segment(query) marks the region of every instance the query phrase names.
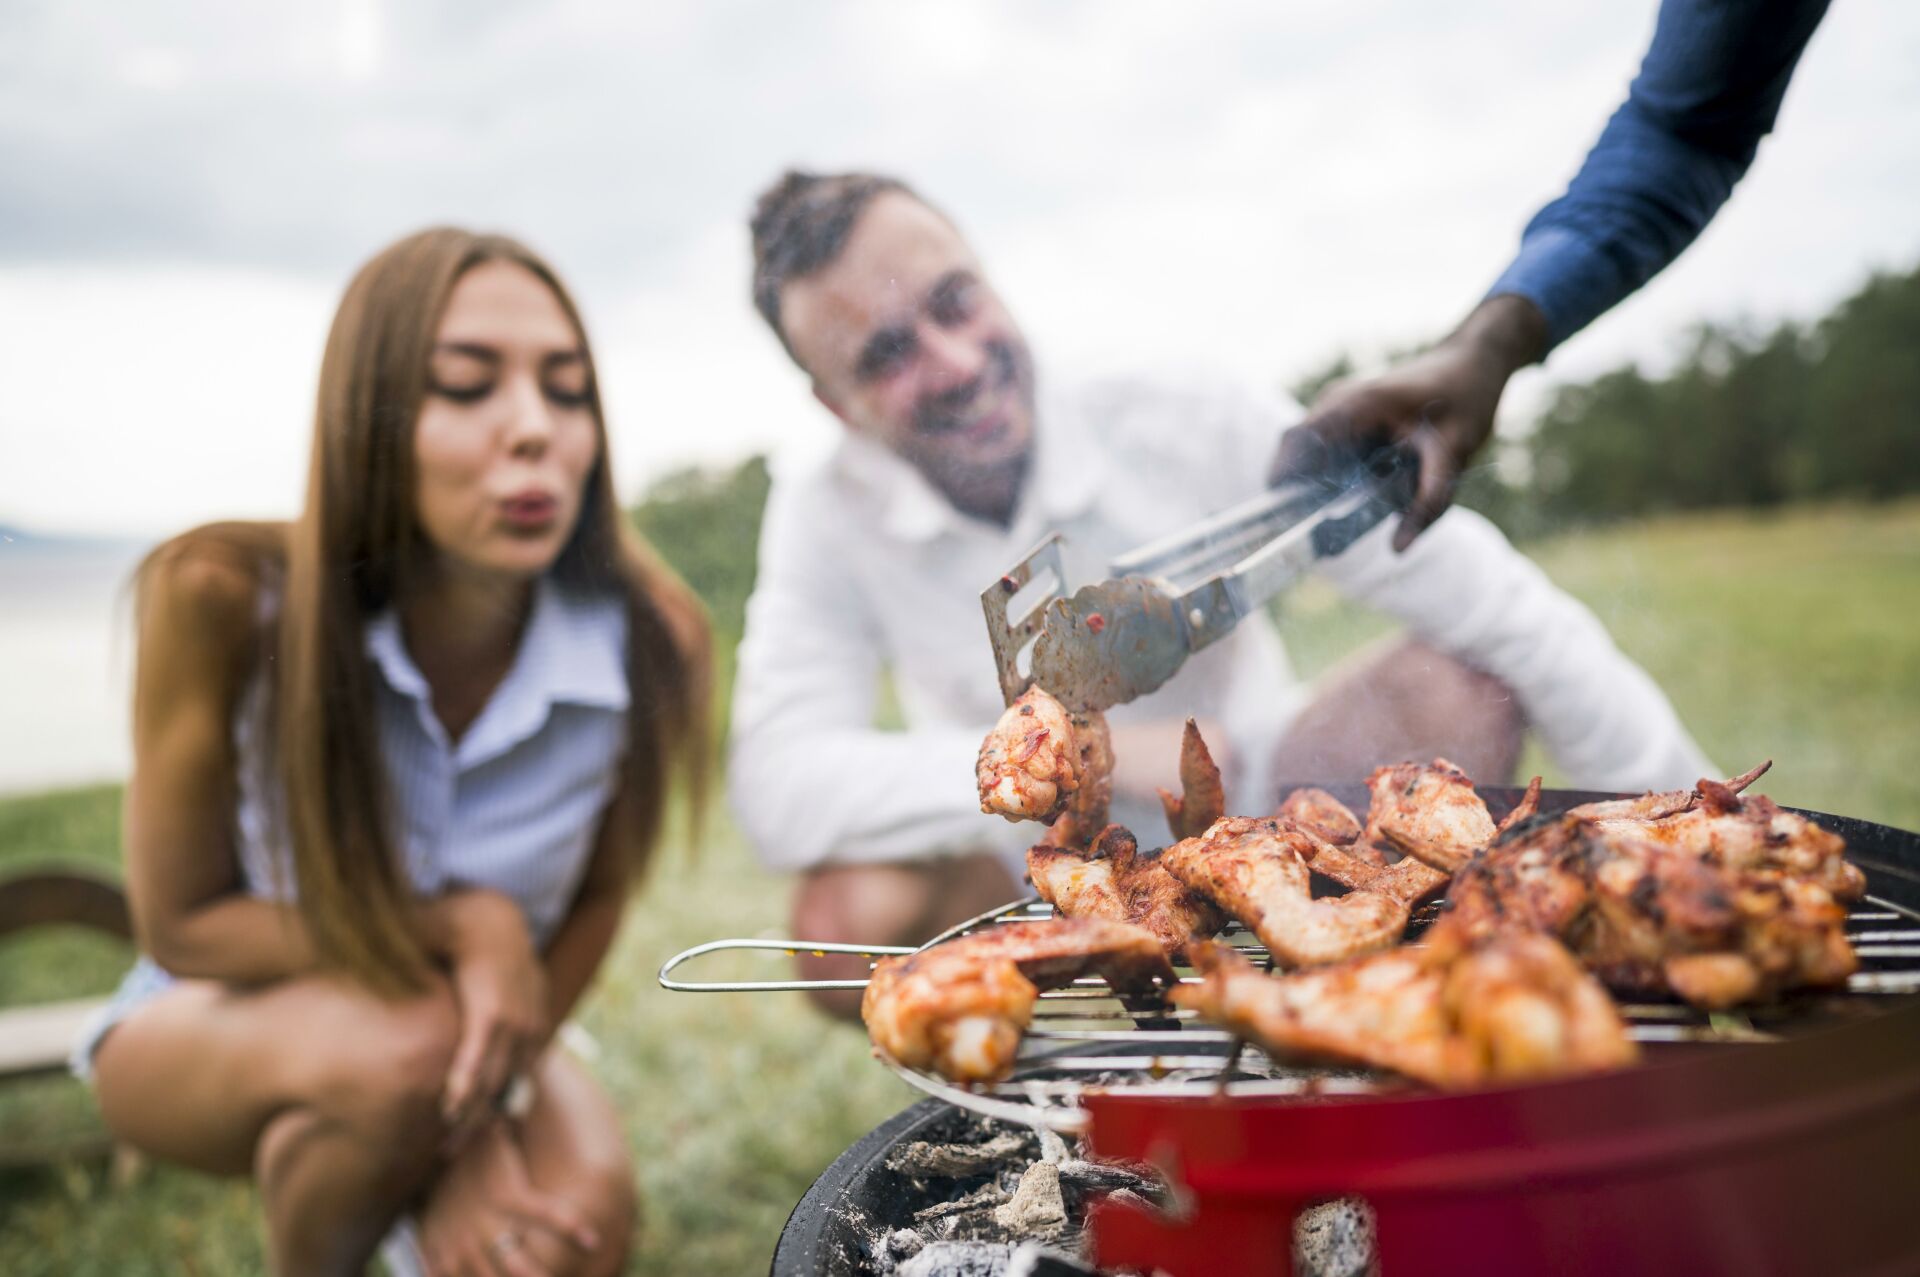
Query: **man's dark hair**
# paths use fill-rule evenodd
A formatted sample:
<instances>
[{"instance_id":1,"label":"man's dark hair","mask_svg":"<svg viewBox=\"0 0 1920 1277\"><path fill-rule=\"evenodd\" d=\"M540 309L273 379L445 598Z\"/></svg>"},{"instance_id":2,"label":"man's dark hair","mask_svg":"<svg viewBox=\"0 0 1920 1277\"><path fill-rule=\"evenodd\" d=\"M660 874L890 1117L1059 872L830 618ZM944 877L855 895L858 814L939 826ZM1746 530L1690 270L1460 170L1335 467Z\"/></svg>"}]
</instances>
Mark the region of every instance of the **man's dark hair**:
<instances>
[{"instance_id":1,"label":"man's dark hair","mask_svg":"<svg viewBox=\"0 0 1920 1277\"><path fill-rule=\"evenodd\" d=\"M790 169L760 195L750 221L753 256L752 290L754 303L791 355L793 351L780 319L780 290L789 282L825 267L839 255L858 216L876 196L894 190L919 199L919 195L896 178L867 173L816 174Z\"/></svg>"}]
</instances>

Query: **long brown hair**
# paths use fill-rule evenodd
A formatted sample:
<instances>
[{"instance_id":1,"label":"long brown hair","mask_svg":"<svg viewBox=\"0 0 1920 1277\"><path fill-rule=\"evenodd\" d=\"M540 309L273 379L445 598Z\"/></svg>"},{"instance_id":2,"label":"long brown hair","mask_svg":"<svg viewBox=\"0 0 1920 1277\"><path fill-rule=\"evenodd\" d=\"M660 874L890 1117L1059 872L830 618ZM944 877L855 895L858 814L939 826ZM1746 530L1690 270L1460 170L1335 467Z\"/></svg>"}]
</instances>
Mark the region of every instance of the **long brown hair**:
<instances>
[{"instance_id":1,"label":"long brown hair","mask_svg":"<svg viewBox=\"0 0 1920 1277\"><path fill-rule=\"evenodd\" d=\"M548 264L514 239L452 228L433 228L402 239L369 261L352 279L333 322L322 361L305 508L280 538L260 525L212 525L160 547L143 571L195 541L251 560L257 580L280 579L278 617L261 655L271 654L270 704L282 828L290 841L298 906L323 962L383 991L417 990L429 966L414 920L411 890L394 849L394 829L375 724L372 672L364 647L363 625L421 578L432 552L414 513L414 428L426 391L430 352L449 296L458 280L477 264L504 260L524 267L547 285L575 328L592 373L591 353L575 304ZM590 405L600 445L576 527L551 570L559 581L577 589L624 597L629 618L630 731L625 780L635 823L628 836L642 864L659 840L672 780L685 779L693 813L703 804L709 766L711 655L707 617L698 599L623 519L614 492L597 378L588 376Z\"/></svg>"}]
</instances>

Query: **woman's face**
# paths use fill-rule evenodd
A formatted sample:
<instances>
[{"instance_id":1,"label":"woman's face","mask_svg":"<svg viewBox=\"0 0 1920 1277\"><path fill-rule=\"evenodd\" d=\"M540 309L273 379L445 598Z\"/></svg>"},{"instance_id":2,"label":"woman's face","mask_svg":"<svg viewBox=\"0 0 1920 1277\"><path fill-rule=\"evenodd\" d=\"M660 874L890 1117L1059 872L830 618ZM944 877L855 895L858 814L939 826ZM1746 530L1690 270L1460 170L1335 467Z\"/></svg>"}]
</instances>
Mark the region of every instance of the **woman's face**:
<instances>
[{"instance_id":1,"label":"woman's face","mask_svg":"<svg viewBox=\"0 0 1920 1277\"><path fill-rule=\"evenodd\" d=\"M552 565L571 534L581 508L585 479L598 457L599 443L591 407L590 371L580 339L554 294L537 276L518 264L494 259L466 271L452 291L431 352L427 391L414 432L416 522L450 566L518 577L536 576Z\"/></svg>"}]
</instances>

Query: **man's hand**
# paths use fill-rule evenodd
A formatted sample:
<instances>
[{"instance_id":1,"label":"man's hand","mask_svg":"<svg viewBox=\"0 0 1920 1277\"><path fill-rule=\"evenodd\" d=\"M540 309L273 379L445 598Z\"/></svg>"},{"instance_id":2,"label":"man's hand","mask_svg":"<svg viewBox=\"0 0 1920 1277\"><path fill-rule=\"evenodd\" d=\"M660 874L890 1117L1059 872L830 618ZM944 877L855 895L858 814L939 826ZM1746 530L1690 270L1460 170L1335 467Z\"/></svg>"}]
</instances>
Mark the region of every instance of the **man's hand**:
<instances>
[{"instance_id":1,"label":"man's hand","mask_svg":"<svg viewBox=\"0 0 1920 1277\"><path fill-rule=\"evenodd\" d=\"M1339 383L1321 395L1305 419L1283 435L1268 479L1272 483L1345 465L1385 447L1404 444L1415 452L1420 468L1413 501L1392 538L1395 551L1402 551L1450 505L1461 473L1492 434L1495 410L1511 374L1538 356L1545 342L1545 319L1532 302L1515 295L1502 295L1486 300L1448 337L1433 348L1375 378Z\"/></svg>"},{"instance_id":2,"label":"man's hand","mask_svg":"<svg viewBox=\"0 0 1920 1277\"><path fill-rule=\"evenodd\" d=\"M506 1121L493 1119L439 1177L418 1215L420 1243L432 1277L544 1277L551 1271L542 1256L595 1252L601 1242L580 1212L563 1198L543 1192L532 1183L515 1131Z\"/></svg>"},{"instance_id":3,"label":"man's hand","mask_svg":"<svg viewBox=\"0 0 1920 1277\"><path fill-rule=\"evenodd\" d=\"M514 1078L528 1070L544 1045L550 1028L546 978L517 903L497 892L471 889L450 898L447 956L461 1019L460 1034L442 1097L442 1111L450 1127L449 1148L457 1148L493 1115L492 1105Z\"/></svg>"}]
</instances>

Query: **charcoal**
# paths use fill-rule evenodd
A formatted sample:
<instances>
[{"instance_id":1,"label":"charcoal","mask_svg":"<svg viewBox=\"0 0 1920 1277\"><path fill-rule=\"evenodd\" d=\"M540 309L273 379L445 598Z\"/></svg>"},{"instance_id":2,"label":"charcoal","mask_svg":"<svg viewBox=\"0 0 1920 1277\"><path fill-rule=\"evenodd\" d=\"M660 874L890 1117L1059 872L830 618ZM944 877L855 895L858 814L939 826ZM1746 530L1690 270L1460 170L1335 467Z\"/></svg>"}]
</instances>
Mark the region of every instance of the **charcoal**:
<instances>
[{"instance_id":1,"label":"charcoal","mask_svg":"<svg viewBox=\"0 0 1920 1277\"><path fill-rule=\"evenodd\" d=\"M1294 1271L1302 1277L1373 1277L1377 1272L1374 1216L1362 1199L1346 1198L1327 1202L1302 1212L1295 1220L1293 1242Z\"/></svg>"},{"instance_id":2,"label":"charcoal","mask_svg":"<svg viewBox=\"0 0 1920 1277\"><path fill-rule=\"evenodd\" d=\"M1149 1168L1128 1166L1116 1163L1069 1160L1060 1165L1059 1172L1071 1206L1079 1207L1089 1198L1125 1190L1157 1205L1168 1205L1169 1195L1163 1180Z\"/></svg>"},{"instance_id":3,"label":"charcoal","mask_svg":"<svg viewBox=\"0 0 1920 1277\"><path fill-rule=\"evenodd\" d=\"M1009 1194L992 1184L988 1184L972 1193L958 1199L934 1204L915 1212L914 1221L919 1224L926 1224L949 1217L980 1211L987 1211L1009 1200Z\"/></svg>"},{"instance_id":4,"label":"charcoal","mask_svg":"<svg viewBox=\"0 0 1920 1277\"><path fill-rule=\"evenodd\" d=\"M919 1233L911 1229L896 1229L884 1239L885 1257L897 1261L912 1257L925 1247L926 1239Z\"/></svg>"},{"instance_id":5,"label":"charcoal","mask_svg":"<svg viewBox=\"0 0 1920 1277\"><path fill-rule=\"evenodd\" d=\"M1133 1189L1119 1188L1106 1195L1106 1200L1112 1203L1143 1210L1152 1208L1157 1204Z\"/></svg>"},{"instance_id":6,"label":"charcoal","mask_svg":"<svg viewBox=\"0 0 1920 1277\"><path fill-rule=\"evenodd\" d=\"M1003 1133L981 1143L940 1143L914 1142L901 1145L889 1153L886 1160L888 1169L917 1178L962 1178L996 1172L1007 1160L1027 1154L1030 1142L1018 1133Z\"/></svg>"},{"instance_id":7,"label":"charcoal","mask_svg":"<svg viewBox=\"0 0 1920 1277\"><path fill-rule=\"evenodd\" d=\"M1014 1249L1005 1277L1101 1277L1101 1272L1078 1258L1028 1241Z\"/></svg>"},{"instance_id":8,"label":"charcoal","mask_svg":"<svg viewBox=\"0 0 1920 1277\"><path fill-rule=\"evenodd\" d=\"M1009 1234L1018 1237L1053 1237L1064 1234L1068 1221L1059 1168L1051 1162L1036 1162L1027 1168L1011 1198L993 1212L996 1223Z\"/></svg>"},{"instance_id":9,"label":"charcoal","mask_svg":"<svg viewBox=\"0 0 1920 1277\"><path fill-rule=\"evenodd\" d=\"M1006 1277L1011 1258L1011 1247L1003 1243L937 1241L928 1244L917 1254L894 1270L894 1277Z\"/></svg>"}]
</instances>

